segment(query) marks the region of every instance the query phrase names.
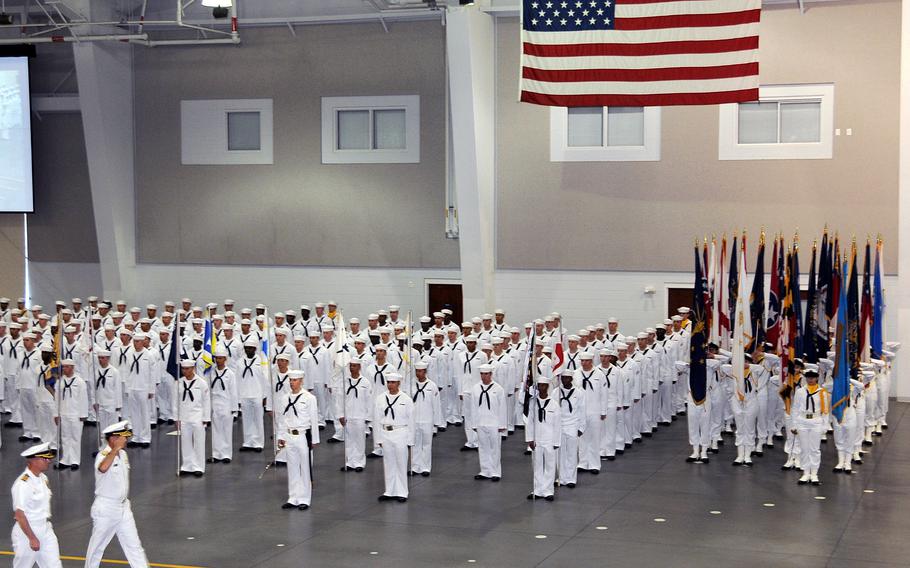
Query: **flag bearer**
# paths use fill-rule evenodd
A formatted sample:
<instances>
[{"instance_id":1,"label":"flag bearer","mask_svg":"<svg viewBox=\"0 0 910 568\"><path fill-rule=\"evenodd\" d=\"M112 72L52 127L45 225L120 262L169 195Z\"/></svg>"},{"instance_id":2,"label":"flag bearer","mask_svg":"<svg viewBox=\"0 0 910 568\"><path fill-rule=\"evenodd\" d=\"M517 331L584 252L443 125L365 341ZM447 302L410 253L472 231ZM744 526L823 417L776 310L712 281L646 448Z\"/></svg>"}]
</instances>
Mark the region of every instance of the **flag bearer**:
<instances>
[{"instance_id":1,"label":"flag bearer","mask_svg":"<svg viewBox=\"0 0 910 568\"><path fill-rule=\"evenodd\" d=\"M525 434L525 438L533 452L534 477L533 490L528 496L529 500L543 498L548 501L554 501L554 488L557 453L559 447L562 429L559 403L549 396L550 377L540 375L537 379L537 393L530 402L529 414Z\"/></svg>"},{"instance_id":2,"label":"flag bearer","mask_svg":"<svg viewBox=\"0 0 910 568\"><path fill-rule=\"evenodd\" d=\"M828 424L830 405L830 399L827 391L820 387L818 383L818 371L809 369L805 374L806 385L797 389L792 402L791 413L793 424L800 441L801 462L804 472L797 483L802 484L809 483L820 486L818 472L821 457L820 446L821 435L825 432Z\"/></svg>"}]
</instances>

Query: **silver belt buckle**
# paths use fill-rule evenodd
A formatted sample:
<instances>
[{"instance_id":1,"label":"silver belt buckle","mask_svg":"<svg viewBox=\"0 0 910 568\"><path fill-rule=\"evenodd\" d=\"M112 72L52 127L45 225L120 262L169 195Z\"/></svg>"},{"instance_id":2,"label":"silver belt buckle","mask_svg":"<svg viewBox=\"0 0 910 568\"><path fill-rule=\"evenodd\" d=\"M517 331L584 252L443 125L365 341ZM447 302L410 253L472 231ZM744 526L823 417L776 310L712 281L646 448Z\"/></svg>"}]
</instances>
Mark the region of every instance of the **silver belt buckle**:
<instances>
[{"instance_id":1,"label":"silver belt buckle","mask_svg":"<svg viewBox=\"0 0 910 568\"><path fill-rule=\"evenodd\" d=\"M814 418L814 414L812 413L807 413L805 417L807 418L805 419L812 419Z\"/></svg>"},{"instance_id":2,"label":"silver belt buckle","mask_svg":"<svg viewBox=\"0 0 910 568\"><path fill-rule=\"evenodd\" d=\"M386 425L383 428L387 431L392 431L394 430L394 426Z\"/></svg>"}]
</instances>

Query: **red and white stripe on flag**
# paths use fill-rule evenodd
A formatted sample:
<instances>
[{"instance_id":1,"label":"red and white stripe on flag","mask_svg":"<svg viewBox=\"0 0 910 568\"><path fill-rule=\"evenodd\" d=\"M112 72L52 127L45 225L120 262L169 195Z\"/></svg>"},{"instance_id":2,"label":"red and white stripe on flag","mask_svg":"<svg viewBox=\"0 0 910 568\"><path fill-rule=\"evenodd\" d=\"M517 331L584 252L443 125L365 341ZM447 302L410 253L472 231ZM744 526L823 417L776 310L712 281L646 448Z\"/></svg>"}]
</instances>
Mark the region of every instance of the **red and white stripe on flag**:
<instances>
[{"instance_id":1,"label":"red and white stripe on flag","mask_svg":"<svg viewBox=\"0 0 910 568\"><path fill-rule=\"evenodd\" d=\"M656 106L712 104L754 101L758 99L759 75L758 51L761 0L522 0L521 101L550 106Z\"/></svg>"}]
</instances>

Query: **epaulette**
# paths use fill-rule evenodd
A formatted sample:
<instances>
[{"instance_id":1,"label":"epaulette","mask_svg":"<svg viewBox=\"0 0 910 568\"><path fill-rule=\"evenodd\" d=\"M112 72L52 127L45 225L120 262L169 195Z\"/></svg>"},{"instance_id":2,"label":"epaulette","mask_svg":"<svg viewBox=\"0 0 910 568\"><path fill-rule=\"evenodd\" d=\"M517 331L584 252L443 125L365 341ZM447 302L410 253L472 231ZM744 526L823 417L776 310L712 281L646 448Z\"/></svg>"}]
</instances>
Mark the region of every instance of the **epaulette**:
<instances>
[{"instance_id":1,"label":"epaulette","mask_svg":"<svg viewBox=\"0 0 910 568\"><path fill-rule=\"evenodd\" d=\"M108 449L106 449L101 452L102 457L103 456L106 457L110 452L110 450Z\"/></svg>"},{"instance_id":2,"label":"epaulette","mask_svg":"<svg viewBox=\"0 0 910 568\"><path fill-rule=\"evenodd\" d=\"M28 481L29 477L28 474L24 474L20 479L22 481Z\"/></svg>"}]
</instances>

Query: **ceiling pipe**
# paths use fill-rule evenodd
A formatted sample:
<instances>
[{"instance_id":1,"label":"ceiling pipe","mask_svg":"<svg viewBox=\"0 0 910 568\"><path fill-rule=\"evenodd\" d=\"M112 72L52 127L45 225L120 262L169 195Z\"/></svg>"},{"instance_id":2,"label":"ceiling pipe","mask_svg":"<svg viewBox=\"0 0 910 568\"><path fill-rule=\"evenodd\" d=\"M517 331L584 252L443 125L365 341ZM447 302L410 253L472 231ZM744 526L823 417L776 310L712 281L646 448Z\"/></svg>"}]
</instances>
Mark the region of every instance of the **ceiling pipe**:
<instances>
[{"instance_id":1,"label":"ceiling pipe","mask_svg":"<svg viewBox=\"0 0 910 568\"><path fill-rule=\"evenodd\" d=\"M30 37L20 38L0 39L0 45L42 44L45 43L75 43L84 42L117 41L126 42L138 40L143 41L148 40L148 34L107 34L103 35L67 36Z\"/></svg>"}]
</instances>

